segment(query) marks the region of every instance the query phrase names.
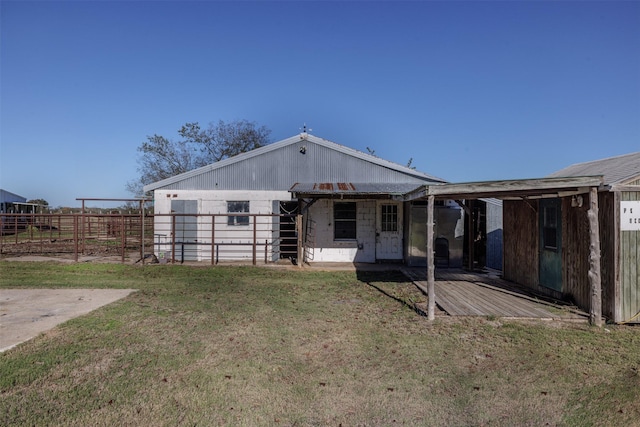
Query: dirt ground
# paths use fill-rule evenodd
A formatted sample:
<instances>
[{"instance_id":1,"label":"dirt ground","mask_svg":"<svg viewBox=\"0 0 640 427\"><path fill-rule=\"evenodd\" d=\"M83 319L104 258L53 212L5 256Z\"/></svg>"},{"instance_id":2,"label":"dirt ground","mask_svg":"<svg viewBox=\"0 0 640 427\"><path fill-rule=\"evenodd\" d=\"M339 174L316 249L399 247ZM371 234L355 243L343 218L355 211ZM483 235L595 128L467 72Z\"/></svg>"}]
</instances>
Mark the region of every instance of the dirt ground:
<instances>
[{"instance_id":1,"label":"dirt ground","mask_svg":"<svg viewBox=\"0 0 640 427\"><path fill-rule=\"evenodd\" d=\"M136 290L129 289L3 289L0 292L0 352L5 351L42 333L51 329L57 325L78 316L83 315L104 305L108 304L125 297Z\"/></svg>"}]
</instances>

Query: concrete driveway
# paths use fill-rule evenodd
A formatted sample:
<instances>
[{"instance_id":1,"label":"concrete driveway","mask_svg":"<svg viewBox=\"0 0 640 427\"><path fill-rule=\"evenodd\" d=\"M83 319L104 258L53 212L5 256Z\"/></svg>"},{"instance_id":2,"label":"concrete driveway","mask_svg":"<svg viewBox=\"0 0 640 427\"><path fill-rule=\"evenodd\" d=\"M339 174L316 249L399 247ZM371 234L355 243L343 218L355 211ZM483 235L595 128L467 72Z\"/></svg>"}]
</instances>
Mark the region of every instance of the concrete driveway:
<instances>
[{"instance_id":1,"label":"concrete driveway","mask_svg":"<svg viewBox=\"0 0 640 427\"><path fill-rule=\"evenodd\" d=\"M86 314L100 307L118 300L127 296L136 290L130 289L1 289L0 294L0 352L5 351L44 332L53 328L57 325L75 317Z\"/></svg>"}]
</instances>

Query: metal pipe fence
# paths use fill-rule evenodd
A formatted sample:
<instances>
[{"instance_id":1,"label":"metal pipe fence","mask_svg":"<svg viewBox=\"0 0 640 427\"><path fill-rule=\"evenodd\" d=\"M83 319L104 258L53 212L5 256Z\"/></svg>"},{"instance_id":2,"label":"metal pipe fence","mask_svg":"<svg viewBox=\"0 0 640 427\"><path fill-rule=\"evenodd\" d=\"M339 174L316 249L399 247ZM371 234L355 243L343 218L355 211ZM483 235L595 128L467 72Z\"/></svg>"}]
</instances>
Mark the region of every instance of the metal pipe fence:
<instances>
[{"instance_id":1,"label":"metal pipe fence","mask_svg":"<svg viewBox=\"0 0 640 427\"><path fill-rule=\"evenodd\" d=\"M298 234L296 228L296 214L272 214L226 213L224 214L154 214L154 251L162 263L172 263L190 261L208 262L213 265L229 261L249 261L253 264L276 262L282 259L298 259Z\"/></svg>"},{"instance_id":2,"label":"metal pipe fence","mask_svg":"<svg viewBox=\"0 0 640 427\"><path fill-rule=\"evenodd\" d=\"M129 257L139 255L138 259L142 259L146 248L151 248L153 243L153 217L139 214L11 214L2 213L0 217L0 255L5 256L40 255L71 257L77 262L80 255L119 256L124 263Z\"/></svg>"},{"instance_id":3,"label":"metal pipe fence","mask_svg":"<svg viewBox=\"0 0 640 427\"><path fill-rule=\"evenodd\" d=\"M180 263L188 261L206 262L212 265L229 261L242 261L254 264L276 262L285 258L298 260L298 230L296 226L297 215L279 214L157 214L153 215L135 214L81 214L0 214L0 256L5 257L29 255L58 256L79 260L80 256L115 257L122 262L133 261L145 263L157 258L160 263Z\"/></svg>"}]
</instances>

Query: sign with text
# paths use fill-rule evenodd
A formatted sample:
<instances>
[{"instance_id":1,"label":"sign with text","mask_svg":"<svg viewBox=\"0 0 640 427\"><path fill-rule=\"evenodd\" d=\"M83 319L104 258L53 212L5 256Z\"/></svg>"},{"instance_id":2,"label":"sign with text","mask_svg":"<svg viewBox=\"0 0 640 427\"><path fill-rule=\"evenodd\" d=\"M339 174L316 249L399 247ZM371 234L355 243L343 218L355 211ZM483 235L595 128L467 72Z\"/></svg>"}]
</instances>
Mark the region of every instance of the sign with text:
<instances>
[{"instance_id":1,"label":"sign with text","mask_svg":"<svg viewBox=\"0 0 640 427\"><path fill-rule=\"evenodd\" d=\"M620 229L623 231L640 231L640 201L620 201Z\"/></svg>"}]
</instances>

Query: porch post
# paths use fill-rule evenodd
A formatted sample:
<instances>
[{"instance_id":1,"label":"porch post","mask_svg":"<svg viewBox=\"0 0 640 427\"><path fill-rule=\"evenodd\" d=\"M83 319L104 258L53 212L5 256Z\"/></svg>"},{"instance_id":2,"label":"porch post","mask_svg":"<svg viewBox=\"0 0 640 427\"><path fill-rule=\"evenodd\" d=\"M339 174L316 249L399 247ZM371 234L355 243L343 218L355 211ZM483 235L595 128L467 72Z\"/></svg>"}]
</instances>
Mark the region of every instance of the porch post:
<instances>
[{"instance_id":1,"label":"porch post","mask_svg":"<svg viewBox=\"0 0 640 427\"><path fill-rule=\"evenodd\" d=\"M474 208L475 204L473 198L467 201L469 209L467 210L468 216L468 234L467 238L468 250L468 268L470 271L474 271L475 263L475 237Z\"/></svg>"},{"instance_id":2,"label":"porch post","mask_svg":"<svg viewBox=\"0 0 640 427\"><path fill-rule=\"evenodd\" d=\"M602 327L602 303L601 288L600 241L599 237L598 200L598 191L597 187L591 187L590 192L590 208L587 214L590 228L590 253L589 257L590 265L589 273L588 273L591 290L590 319L590 323L596 326Z\"/></svg>"},{"instance_id":3,"label":"porch post","mask_svg":"<svg viewBox=\"0 0 640 427\"><path fill-rule=\"evenodd\" d=\"M435 320L435 276L434 271L435 269L434 262L434 198L433 194L428 196L427 219L427 240L426 245L427 267L427 280L428 302L428 320Z\"/></svg>"}]
</instances>

